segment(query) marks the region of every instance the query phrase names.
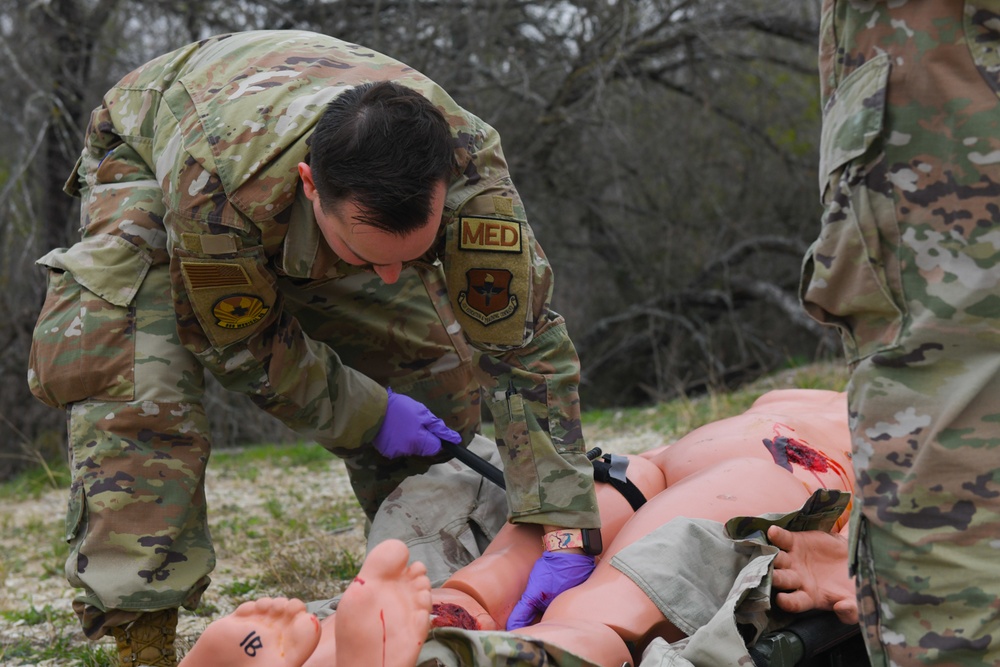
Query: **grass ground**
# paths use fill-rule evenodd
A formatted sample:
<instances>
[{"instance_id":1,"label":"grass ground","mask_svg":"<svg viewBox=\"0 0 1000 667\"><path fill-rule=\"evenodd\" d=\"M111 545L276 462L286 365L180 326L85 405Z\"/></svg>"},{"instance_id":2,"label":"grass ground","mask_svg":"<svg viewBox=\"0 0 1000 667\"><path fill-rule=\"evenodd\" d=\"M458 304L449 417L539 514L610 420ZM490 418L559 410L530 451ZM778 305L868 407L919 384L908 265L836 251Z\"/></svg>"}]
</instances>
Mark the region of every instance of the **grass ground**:
<instances>
[{"instance_id":1,"label":"grass ground","mask_svg":"<svg viewBox=\"0 0 1000 667\"><path fill-rule=\"evenodd\" d=\"M246 600L271 594L312 600L329 598L339 594L356 573L364 554L363 516L353 499L342 463L314 444L263 445L214 453L207 482L211 529L219 558L212 585L195 612L182 611L178 634L181 650L190 645L212 619L227 613ZM61 666L110 667L117 665L112 641L89 642L80 632L71 607L73 593L63 579L63 563L69 550L62 538L67 473L66 469L34 470L0 486L0 665L49 667ZM588 412L583 419L589 446L600 446L605 452L634 453L667 443L705 423L745 411L756 398L767 390L792 387L842 389L847 376L839 366L816 365L785 371L734 392L666 403L651 407Z\"/></svg>"}]
</instances>

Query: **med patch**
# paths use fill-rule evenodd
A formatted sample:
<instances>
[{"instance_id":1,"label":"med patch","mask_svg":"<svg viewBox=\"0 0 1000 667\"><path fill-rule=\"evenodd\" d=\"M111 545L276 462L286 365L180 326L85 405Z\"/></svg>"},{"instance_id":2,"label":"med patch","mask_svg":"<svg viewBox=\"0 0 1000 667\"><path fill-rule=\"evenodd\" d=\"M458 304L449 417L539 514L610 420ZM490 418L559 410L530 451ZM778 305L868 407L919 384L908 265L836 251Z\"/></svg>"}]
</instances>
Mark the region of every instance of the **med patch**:
<instances>
[{"instance_id":1,"label":"med patch","mask_svg":"<svg viewBox=\"0 0 1000 667\"><path fill-rule=\"evenodd\" d=\"M464 215L448 226L444 266L449 296L457 319L471 341L491 345L516 347L524 344L526 324L531 316L531 288L532 260L529 245L532 241L524 222L487 216Z\"/></svg>"},{"instance_id":2,"label":"med patch","mask_svg":"<svg viewBox=\"0 0 1000 667\"><path fill-rule=\"evenodd\" d=\"M523 252L521 226L519 222L494 218L472 216L461 216L459 226L460 231L459 242L459 249L465 251L476 251L518 253Z\"/></svg>"}]
</instances>

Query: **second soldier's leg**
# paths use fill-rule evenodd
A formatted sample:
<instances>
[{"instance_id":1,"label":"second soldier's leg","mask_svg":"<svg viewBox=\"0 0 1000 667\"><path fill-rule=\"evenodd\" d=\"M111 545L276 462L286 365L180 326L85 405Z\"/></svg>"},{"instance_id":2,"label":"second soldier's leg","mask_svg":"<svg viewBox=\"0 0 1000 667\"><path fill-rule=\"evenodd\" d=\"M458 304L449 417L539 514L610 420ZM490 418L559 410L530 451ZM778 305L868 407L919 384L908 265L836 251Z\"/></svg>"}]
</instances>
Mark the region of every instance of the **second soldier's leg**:
<instances>
[{"instance_id":1,"label":"second soldier's leg","mask_svg":"<svg viewBox=\"0 0 1000 667\"><path fill-rule=\"evenodd\" d=\"M859 612L873 666L1000 664L1000 585L995 575L996 536L1000 520L1000 410L995 399L1000 388L997 295L1000 291L1000 251L996 194L1000 177L997 32L973 2L862 3L825 1L819 59L826 93L823 143L826 212L820 236L806 265L809 281L803 298L813 314L839 325L853 373L849 389L849 409L857 484L852 526L853 565L859 582Z\"/></svg>"},{"instance_id":2,"label":"second soldier's leg","mask_svg":"<svg viewBox=\"0 0 1000 667\"><path fill-rule=\"evenodd\" d=\"M994 575L996 564L995 536L1000 525L1000 504L995 491L1000 443L995 429L1000 416L995 400L1000 393L1000 362L990 346L958 353L959 340L949 336L954 357L948 361L935 354L921 361L876 367L865 361L852 376L851 411L858 457L867 463L858 485L865 503L858 503L852 520L858 527L855 565L860 582L859 595L862 623L869 633L869 646L874 648L873 664L899 665L936 664L988 665L1000 659L1000 626L995 601L1000 598L1000 582ZM885 360L906 358L904 353L885 355Z\"/></svg>"}]
</instances>

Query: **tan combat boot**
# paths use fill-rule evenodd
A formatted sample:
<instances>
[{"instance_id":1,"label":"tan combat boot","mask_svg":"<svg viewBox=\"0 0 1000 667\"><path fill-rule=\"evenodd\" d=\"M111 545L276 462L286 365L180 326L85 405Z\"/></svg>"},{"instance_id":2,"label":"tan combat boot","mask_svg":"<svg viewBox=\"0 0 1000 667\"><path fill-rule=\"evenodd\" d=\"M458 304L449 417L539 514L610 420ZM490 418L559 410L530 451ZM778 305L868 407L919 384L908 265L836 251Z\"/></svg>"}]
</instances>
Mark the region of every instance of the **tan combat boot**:
<instances>
[{"instance_id":1,"label":"tan combat boot","mask_svg":"<svg viewBox=\"0 0 1000 667\"><path fill-rule=\"evenodd\" d=\"M111 633L116 638L120 667L176 667L177 663L176 652L174 647L178 614L178 609L169 609L160 611L143 613L138 619L126 625L111 628Z\"/></svg>"}]
</instances>

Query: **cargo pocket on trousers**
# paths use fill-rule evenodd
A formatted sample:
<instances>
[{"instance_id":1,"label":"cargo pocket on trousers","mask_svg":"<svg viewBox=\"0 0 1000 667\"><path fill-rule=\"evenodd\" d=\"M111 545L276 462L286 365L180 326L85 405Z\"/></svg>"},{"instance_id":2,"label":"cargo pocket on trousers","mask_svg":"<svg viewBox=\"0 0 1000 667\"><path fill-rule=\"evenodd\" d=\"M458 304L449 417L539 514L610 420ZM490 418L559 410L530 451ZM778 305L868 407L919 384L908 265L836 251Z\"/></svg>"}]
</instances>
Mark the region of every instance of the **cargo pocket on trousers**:
<instances>
[{"instance_id":1,"label":"cargo pocket on trousers","mask_svg":"<svg viewBox=\"0 0 1000 667\"><path fill-rule=\"evenodd\" d=\"M81 532L85 521L86 500L84 486L77 482L71 490L69 500L65 522L65 540L68 542L73 542Z\"/></svg>"},{"instance_id":2,"label":"cargo pocket on trousers","mask_svg":"<svg viewBox=\"0 0 1000 667\"><path fill-rule=\"evenodd\" d=\"M841 83L825 111L820 163L821 188L825 210L819 237L807 251L802 267L800 295L804 308L818 322L836 327L840 332L848 362L852 363L898 345L906 310L898 259L899 233L892 194L883 191L884 178L874 176L884 169L884 157L878 142L883 133L887 79L890 65L887 57L881 55L856 70Z\"/></svg>"},{"instance_id":3,"label":"cargo pocket on trousers","mask_svg":"<svg viewBox=\"0 0 1000 667\"><path fill-rule=\"evenodd\" d=\"M87 501L84 485L77 480L70 489L69 500L65 519L64 538L70 549L65 565L65 573L67 580L71 586L82 588L86 587L85 582L80 578L81 570L85 569L87 564L86 558L81 556L84 541L86 540L88 527Z\"/></svg>"},{"instance_id":4,"label":"cargo pocket on trousers","mask_svg":"<svg viewBox=\"0 0 1000 667\"><path fill-rule=\"evenodd\" d=\"M35 326L29 360L28 385L35 396L50 406L59 407L87 399L122 401L131 400L134 395L134 355L135 317L133 300L152 262L150 256L123 239L106 235L87 238L68 249L57 249L40 258L37 263L48 268L48 285L44 304Z\"/></svg>"},{"instance_id":5,"label":"cargo pocket on trousers","mask_svg":"<svg viewBox=\"0 0 1000 667\"><path fill-rule=\"evenodd\" d=\"M536 511L542 506L536 464L530 440L528 424L523 400L520 394L499 392L498 396L491 402L490 407L494 420L496 441L504 466L504 474L509 511L515 516Z\"/></svg>"}]
</instances>

